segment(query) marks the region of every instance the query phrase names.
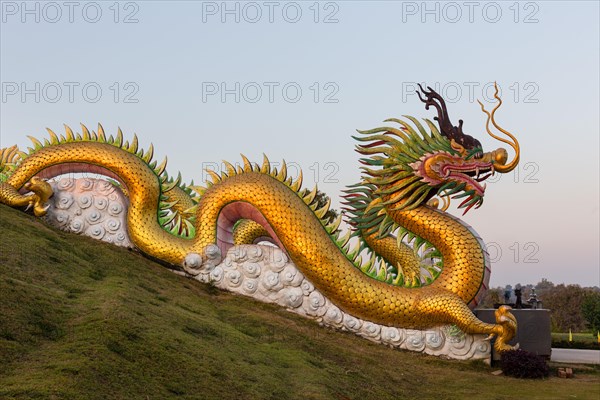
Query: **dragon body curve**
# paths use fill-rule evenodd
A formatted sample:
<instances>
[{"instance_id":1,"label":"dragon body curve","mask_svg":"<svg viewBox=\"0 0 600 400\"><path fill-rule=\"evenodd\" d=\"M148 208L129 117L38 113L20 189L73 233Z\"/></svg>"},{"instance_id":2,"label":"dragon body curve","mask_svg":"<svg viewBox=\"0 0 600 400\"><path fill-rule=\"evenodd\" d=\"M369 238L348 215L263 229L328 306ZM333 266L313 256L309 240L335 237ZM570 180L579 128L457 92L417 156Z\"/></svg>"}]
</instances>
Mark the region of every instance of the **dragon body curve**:
<instances>
[{"instance_id":1,"label":"dragon body curve","mask_svg":"<svg viewBox=\"0 0 600 400\"><path fill-rule=\"evenodd\" d=\"M324 218L330 204L318 208L315 191L301 190L301 176L295 181L287 175L285 162L279 171L272 169L266 156L262 165L252 164L244 157L244 167L227 166L228 170L220 175L215 173L207 188L180 186L180 177L174 180L165 174L166 160L158 166L151 162L152 150L145 153L137 148L137 137L131 144L123 142L122 134L107 138L101 127L94 133L83 127L83 135L75 135L68 127L66 136L58 136L50 130L50 141L43 144L33 138L35 146L29 154L17 153L12 148L3 150L0 189L0 202L16 207L33 206L36 215L44 214L44 203L51 194L41 178L51 178L65 173L84 172L101 173L118 181L129 200L127 219L130 239L139 250L151 257L182 268L193 276L203 264L220 261L220 254L236 243L248 243L259 237L267 237L287 252L294 263L319 290L341 309L363 319L384 325L420 329L442 324L455 324L466 333L479 333L497 336L495 347L501 351L511 347L506 344L514 335L517 323L506 307L497 311L497 324L487 324L477 319L468 306L480 296L489 271L484 246L473 230L456 218L425 203L434 195L467 193L467 207L481 204L483 192L476 182L481 170L508 171L515 162L506 164L505 150L483 154L480 147L469 146L469 138L450 137L442 130L442 134L427 120L432 132L425 134L422 126L416 121L420 136L405 122L397 120L405 129L382 128L365 132L357 151L370 156L363 163L383 167L377 171L366 167L363 182L350 188L346 197L353 231L342 235L338 228L342 219L334 221ZM443 266L430 265L430 277L424 278L419 272L421 266L418 251L425 246L424 256L439 259ZM413 249L401 240L407 236L412 239ZM365 251L370 257L368 262L361 261ZM493 119L494 110L487 118L499 129ZM467 174L455 171L474 172L473 180ZM350 244L350 236L356 236L355 245ZM200 195L194 196L190 187Z\"/></svg>"}]
</instances>

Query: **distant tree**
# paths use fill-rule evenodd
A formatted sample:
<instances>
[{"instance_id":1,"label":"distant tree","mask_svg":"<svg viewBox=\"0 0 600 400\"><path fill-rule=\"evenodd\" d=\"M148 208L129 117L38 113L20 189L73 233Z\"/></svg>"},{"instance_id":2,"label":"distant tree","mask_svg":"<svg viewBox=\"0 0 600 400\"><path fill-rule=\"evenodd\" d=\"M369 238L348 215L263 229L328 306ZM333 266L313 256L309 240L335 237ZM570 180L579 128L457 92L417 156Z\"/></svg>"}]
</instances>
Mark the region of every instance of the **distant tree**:
<instances>
[{"instance_id":1,"label":"distant tree","mask_svg":"<svg viewBox=\"0 0 600 400\"><path fill-rule=\"evenodd\" d=\"M544 292L551 291L556 286L552 282L547 280L546 278L542 278L542 280L535 285L536 292L538 296L544 293Z\"/></svg>"},{"instance_id":2,"label":"distant tree","mask_svg":"<svg viewBox=\"0 0 600 400\"><path fill-rule=\"evenodd\" d=\"M600 292L589 290L591 291L586 292L583 300L582 307L582 313L584 317L588 324L588 326L592 331L593 334L596 334L600 329Z\"/></svg>"},{"instance_id":3,"label":"distant tree","mask_svg":"<svg viewBox=\"0 0 600 400\"><path fill-rule=\"evenodd\" d=\"M506 304L510 303L514 295L514 293L512 285L508 285L510 284L506 285L502 292L503 296L503 302Z\"/></svg>"},{"instance_id":4,"label":"distant tree","mask_svg":"<svg viewBox=\"0 0 600 400\"><path fill-rule=\"evenodd\" d=\"M570 329L574 332L580 332L590 328L594 333L600 331L600 287L589 287L583 288L579 285L555 284L544 277L537 285L527 284L518 284L522 290L522 300L525 305L531 294L531 290L535 289L537 299L542 302L544 308L550 310L552 328L553 332L566 332ZM515 302L513 287L507 284L505 288L498 287L490 288L477 308L491 308L494 304L506 302L504 296L506 291L513 292L509 302Z\"/></svg>"},{"instance_id":5,"label":"distant tree","mask_svg":"<svg viewBox=\"0 0 600 400\"><path fill-rule=\"evenodd\" d=\"M478 306L478 308L493 308L495 304L504 303L503 297L504 289L499 287L496 288L490 288L486 293L482 301Z\"/></svg>"},{"instance_id":6,"label":"distant tree","mask_svg":"<svg viewBox=\"0 0 600 400\"><path fill-rule=\"evenodd\" d=\"M580 331L585 329L586 321L582 312L582 306L586 291L578 285L568 285L560 284L549 290L545 291L543 297L539 296L543 302L544 308L550 309L553 332L567 332L570 328L574 331Z\"/></svg>"}]
</instances>

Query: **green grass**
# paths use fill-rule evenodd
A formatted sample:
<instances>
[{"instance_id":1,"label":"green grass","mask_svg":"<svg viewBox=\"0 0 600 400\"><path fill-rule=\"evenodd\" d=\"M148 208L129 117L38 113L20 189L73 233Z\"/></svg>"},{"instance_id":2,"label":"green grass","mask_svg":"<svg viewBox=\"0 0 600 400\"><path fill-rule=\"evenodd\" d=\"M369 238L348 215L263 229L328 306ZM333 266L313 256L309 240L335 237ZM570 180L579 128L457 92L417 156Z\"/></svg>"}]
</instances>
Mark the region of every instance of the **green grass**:
<instances>
[{"instance_id":1,"label":"green grass","mask_svg":"<svg viewBox=\"0 0 600 400\"><path fill-rule=\"evenodd\" d=\"M569 333L552 333L552 347L555 348L586 349L591 350L600 350L600 344L598 341L597 336L590 333L573 333L572 336L573 341L569 341Z\"/></svg>"},{"instance_id":2,"label":"green grass","mask_svg":"<svg viewBox=\"0 0 600 400\"><path fill-rule=\"evenodd\" d=\"M479 399L534 399L597 398L600 381L600 373L594 369L571 380L552 378L540 381L525 381L490 374L494 370L480 362L459 362L390 349L355 336L319 327L317 323L292 314L281 308L217 290L213 287L181 277L133 252L89 239L53 230L37 219L0 205L0 399L157 399L170 398L193 399Z\"/></svg>"},{"instance_id":3,"label":"green grass","mask_svg":"<svg viewBox=\"0 0 600 400\"><path fill-rule=\"evenodd\" d=\"M598 341L596 333L593 334L588 332L589 333L572 333L573 341L576 342L581 342L594 344L598 344ZM569 333L552 333L552 341L569 341ZM600 343L599 346L600 349Z\"/></svg>"}]
</instances>

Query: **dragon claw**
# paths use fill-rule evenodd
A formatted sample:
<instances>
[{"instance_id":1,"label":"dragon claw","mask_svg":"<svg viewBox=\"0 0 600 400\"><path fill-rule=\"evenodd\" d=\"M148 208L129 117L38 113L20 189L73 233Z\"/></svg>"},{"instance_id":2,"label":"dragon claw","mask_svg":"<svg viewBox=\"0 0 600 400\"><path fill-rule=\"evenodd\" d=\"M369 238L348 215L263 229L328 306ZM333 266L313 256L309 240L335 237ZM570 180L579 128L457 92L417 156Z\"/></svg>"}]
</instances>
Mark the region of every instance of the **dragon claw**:
<instances>
[{"instance_id":1,"label":"dragon claw","mask_svg":"<svg viewBox=\"0 0 600 400\"><path fill-rule=\"evenodd\" d=\"M36 204L34 207L34 215L38 217L41 217L46 215L48 210L50 207L50 205L43 206L42 204Z\"/></svg>"},{"instance_id":2,"label":"dragon claw","mask_svg":"<svg viewBox=\"0 0 600 400\"><path fill-rule=\"evenodd\" d=\"M23 198L19 201L27 201L25 212L33 208L35 216L40 217L46 215L48 208L49 210L50 205L45 205L50 197L54 194L51 185L45 180L34 176L22 187L32 193L21 197ZM15 205L25 205L25 204L17 202Z\"/></svg>"},{"instance_id":3,"label":"dragon claw","mask_svg":"<svg viewBox=\"0 0 600 400\"><path fill-rule=\"evenodd\" d=\"M516 335L517 323L516 319L512 313L510 313L511 307L503 305L495 311L495 316L499 332L497 332L497 337L494 346L495 350L499 353L508 350L514 350L518 349L519 345L512 346L507 343Z\"/></svg>"}]
</instances>

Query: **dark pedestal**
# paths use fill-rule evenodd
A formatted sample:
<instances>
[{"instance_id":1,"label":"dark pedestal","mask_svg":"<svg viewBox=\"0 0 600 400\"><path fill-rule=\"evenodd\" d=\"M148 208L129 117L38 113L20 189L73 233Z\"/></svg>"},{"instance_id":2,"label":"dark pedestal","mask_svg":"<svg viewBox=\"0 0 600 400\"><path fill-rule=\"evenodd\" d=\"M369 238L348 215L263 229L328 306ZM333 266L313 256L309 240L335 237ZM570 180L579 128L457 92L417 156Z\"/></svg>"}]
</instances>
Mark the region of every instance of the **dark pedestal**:
<instances>
[{"instance_id":1,"label":"dark pedestal","mask_svg":"<svg viewBox=\"0 0 600 400\"><path fill-rule=\"evenodd\" d=\"M519 348L539 355L549 359L551 355L551 333L550 310L544 309L512 309L511 312L517 319L517 335L509 342L510 346L519 343ZM474 311L477 317L481 320L488 323L495 323L494 309L479 309ZM499 355L492 351L492 360L499 360Z\"/></svg>"}]
</instances>

